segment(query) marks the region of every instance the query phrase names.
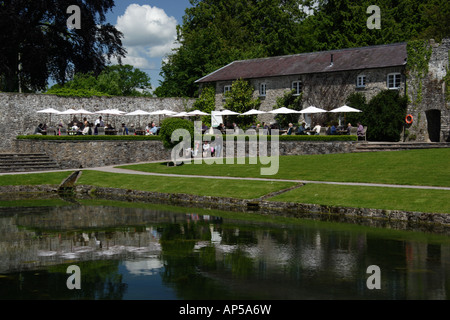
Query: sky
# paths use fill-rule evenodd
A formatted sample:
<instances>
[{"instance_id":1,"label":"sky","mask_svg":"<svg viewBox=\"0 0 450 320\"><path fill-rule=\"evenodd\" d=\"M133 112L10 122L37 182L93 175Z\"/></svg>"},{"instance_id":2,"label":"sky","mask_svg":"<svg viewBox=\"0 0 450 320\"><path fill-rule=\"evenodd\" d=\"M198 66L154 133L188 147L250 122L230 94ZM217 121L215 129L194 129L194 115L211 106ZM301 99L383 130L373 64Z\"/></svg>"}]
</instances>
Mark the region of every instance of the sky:
<instances>
[{"instance_id":1,"label":"sky","mask_svg":"<svg viewBox=\"0 0 450 320\"><path fill-rule=\"evenodd\" d=\"M129 64L146 72L150 76L153 90L159 86L161 64L165 56L170 53L172 49L176 48L176 26L182 24L182 19L186 8L190 7L189 0L115 0L115 6L106 16L108 22L113 25L124 34L122 42L127 51L127 55L122 61L123 64ZM113 63L118 62L113 60Z\"/></svg>"}]
</instances>

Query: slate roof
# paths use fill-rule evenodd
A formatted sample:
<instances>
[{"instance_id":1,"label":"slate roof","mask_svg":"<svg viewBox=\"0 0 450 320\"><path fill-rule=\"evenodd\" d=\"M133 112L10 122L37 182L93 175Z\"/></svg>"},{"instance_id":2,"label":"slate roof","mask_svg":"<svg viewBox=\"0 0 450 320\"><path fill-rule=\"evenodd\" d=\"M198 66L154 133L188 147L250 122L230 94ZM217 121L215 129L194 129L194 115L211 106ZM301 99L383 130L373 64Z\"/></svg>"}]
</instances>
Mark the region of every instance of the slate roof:
<instances>
[{"instance_id":1,"label":"slate roof","mask_svg":"<svg viewBox=\"0 0 450 320\"><path fill-rule=\"evenodd\" d=\"M342 71L357 70L401 66L406 65L407 54L406 43L398 43L394 44L384 45L328 51L299 54L266 58L235 61L215 71L196 81L196 83L200 83L222 81L232 81L240 78L244 79L261 78L276 76L282 76Z\"/></svg>"}]
</instances>

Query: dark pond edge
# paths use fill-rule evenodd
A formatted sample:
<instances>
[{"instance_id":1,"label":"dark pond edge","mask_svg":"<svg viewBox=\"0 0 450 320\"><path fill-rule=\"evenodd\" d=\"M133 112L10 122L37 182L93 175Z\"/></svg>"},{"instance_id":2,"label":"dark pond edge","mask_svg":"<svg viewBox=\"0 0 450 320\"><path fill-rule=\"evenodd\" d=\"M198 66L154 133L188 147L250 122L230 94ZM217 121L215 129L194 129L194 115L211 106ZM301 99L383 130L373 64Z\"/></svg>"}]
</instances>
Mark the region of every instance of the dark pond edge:
<instances>
[{"instance_id":1,"label":"dark pond edge","mask_svg":"<svg viewBox=\"0 0 450 320\"><path fill-rule=\"evenodd\" d=\"M69 194L63 196L60 192L60 186L54 185L39 185L37 186L0 186L0 200L8 200L21 199L25 196L29 199L41 199L45 196L50 197L71 197L77 199L100 199L130 202L143 202L160 203L172 205L179 205L199 208L241 212L297 218L358 224L368 226L424 232L450 234L450 214L417 212L409 211L360 208L329 206L324 205L269 201L262 199L243 199L183 194L173 194L126 189L99 187L87 185L75 185Z\"/></svg>"}]
</instances>

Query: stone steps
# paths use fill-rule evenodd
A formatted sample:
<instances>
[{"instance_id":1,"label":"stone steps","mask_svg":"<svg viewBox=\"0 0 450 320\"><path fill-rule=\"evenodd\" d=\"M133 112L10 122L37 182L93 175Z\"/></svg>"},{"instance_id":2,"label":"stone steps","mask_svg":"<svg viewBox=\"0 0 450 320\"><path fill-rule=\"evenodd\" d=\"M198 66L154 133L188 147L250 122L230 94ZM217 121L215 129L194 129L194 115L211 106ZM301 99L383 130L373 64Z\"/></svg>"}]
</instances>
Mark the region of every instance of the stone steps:
<instances>
[{"instance_id":1,"label":"stone steps","mask_svg":"<svg viewBox=\"0 0 450 320\"><path fill-rule=\"evenodd\" d=\"M44 153L0 153L0 172L18 172L35 171L52 170L59 169L58 164L47 155Z\"/></svg>"},{"instance_id":2,"label":"stone steps","mask_svg":"<svg viewBox=\"0 0 450 320\"><path fill-rule=\"evenodd\" d=\"M425 149L446 148L450 148L450 143L428 143L424 142L408 143L409 142L404 143L400 142L396 143L392 142L393 143L387 142L370 142L366 143L361 143L356 146L355 152L363 152L386 151L393 151L410 150Z\"/></svg>"}]
</instances>

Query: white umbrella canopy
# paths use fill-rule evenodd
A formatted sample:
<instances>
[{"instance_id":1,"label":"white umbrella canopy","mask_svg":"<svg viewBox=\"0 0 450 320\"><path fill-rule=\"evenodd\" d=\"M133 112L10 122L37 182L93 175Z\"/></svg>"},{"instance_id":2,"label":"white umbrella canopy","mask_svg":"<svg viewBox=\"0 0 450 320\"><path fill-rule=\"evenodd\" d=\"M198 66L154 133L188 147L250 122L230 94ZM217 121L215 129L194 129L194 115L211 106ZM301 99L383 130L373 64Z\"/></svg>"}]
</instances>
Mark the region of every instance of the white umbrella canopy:
<instances>
[{"instance_id":1,"label":"white umbrella canopy","mask_svg":"<svg viewBox=\"0 0 450 320\"><path fill-rule=\"evenodd\" d=\"M141 115L146 116L144 115L149 115L152 113L142 110L139 109L129 113L124 114L127 116L138 116L138 128L140 128L141 127L140 118Z\"/></svg>"},{"instance_id":2,"label":"white umbrella canopy","mask_svg":"<svg viewBox=\"0 0 450 320\"><path fill-rule=\"evenodd\" d=\"M170 110L162 109L164 110L159 110L152 112L149 113L152 115L173 115L177 113L178 112L175 112Z\"/></svg>"},{"instance_id":3,"label":"white umbrella canopy","mask_svg":"<svg viewBox=\"0 0 450 320\"><path fill-rule=\"evenodd\" d=\"M77 114L77 111L73 109L70 109L60 112L61 115L68 115Z\"/></svg>"},{"instance_id":4,"label":"white umbrella canopy","mask_svg":"<svg viewBox=\"0 0 450 320\"><path fill-rule=\"evenodd\" d=\"M48 108L46 109L45 109L37 111L37 113L41 113L54 114L58 114L61 112L53 108Z\"/></svg>"},{"instance_id":5,"label":"white umbrella canopy","mask_svg":"<svg viewBox=\"0 0 450 320\"><path fill-rule=\"evenodd\" d=\"M181 113L177 113L173 115L169 115L172 117L187 117L189 116L187 112L179 112Z\"/></svg>"},{"instance_id":6,"label":"white umbrella canopy","mask_svg":"<svg viewBox=\"0 0 450 320\"><path fill-rule=\"evenodd\" d=\"M171 116L175 114L177 114L178 113L170 110L162 109L164 110L153 111L155 112L150 112L151 115L158 115L158 123L159 127L161 125L160 116L163 115L167 116Z\"/></svg>"},{"instance_id":7,"label":"white umbrella canopy","mask_svg":"<svg viewBox=\"0 0 450 320\"><path fill-rule=\"evenodd\" d=\"M350 107L350 106L345 105L343 106L332 110L329 112L336 113L340 113L357 112L362 112L361 110ZM341 117L339 114L339 126L341 126ZM346 117L344 114L344 121L346 121Z\"/></svg>"},{"instance_id":8,"label":"white umbrella canopy","mask_svg":"<svg viewBox=\"0 0 450 320\"><path fill-rule=\"evenodd\" d=\"M285 114L300 113L299 111L291 109L284 107L282 107L277 109L269 111L269 113L276 114Z\"/></svg>"},{"instance_id":9,"label":"white umbrella canopy","mask_svg":"<svg viewBox=\"0 0 450 320\"><path fill-rule=\"evenodd\" d=\"M46 109L45 109L37 111L37 113L42 113L49 114L49 124L51 127L51 115L54 114L60 114L61 112L53 108L48 108Z\"/></svg>"},{"instance_id":10,"label":"white umbrella canopy","mask_svg":"<svg viewBox=\"0 0 450 320\"><path fill-rule=\"evenodd\" d=\"M267 112L259 110L253 109L250 110L246 112L242 113L242 115L251 115L266 114Z\"/></svg>"},{"instance_id":11,"label":"white umbrella canopy","mask_svg":"<svg viewBox=\"0 0 450 320\"><path fill-rule=\"evenodd\" d=\"M226 116L229 115L240 115L240 113L225 109L223 110L221 110L217 113L214 114L218 115Z\"/></svg>"},{"instance_id":12,"label":"white umbrella canopy","mask_svg":"<svg viewBox=\"0 0 450 320\"><path fill-rule=\"evenodd\" d=\"M309 107L300 111L299 113L305 114L312 113L323 113L327 112L326 110L312 106Z\"/></svg>"},{"instance_id":13,"label":"white umbrella canopy","mask_svg":"<svg viewBox=\"0 0 450 320\"><path fill-rule=\"evenodd\" d=\"M190 116L200 116L202 115L207 116L211 115L205 112L203 112L199 110L193 110L195 111L188 112L187 115Z\"/></svg>"},{"instance_id":14,"label":"white umbrella canopy","mask_svg":"<svg viewBox=\"0 0 450 320\"><path fill-rule=\"evenodd\" d=\"M361 110L350 107L351 106L344 105L344 106L331 110L328 112L339 113L344 112L342 113L351 112L362 112Z\"/></svg>"}]
</instances>

